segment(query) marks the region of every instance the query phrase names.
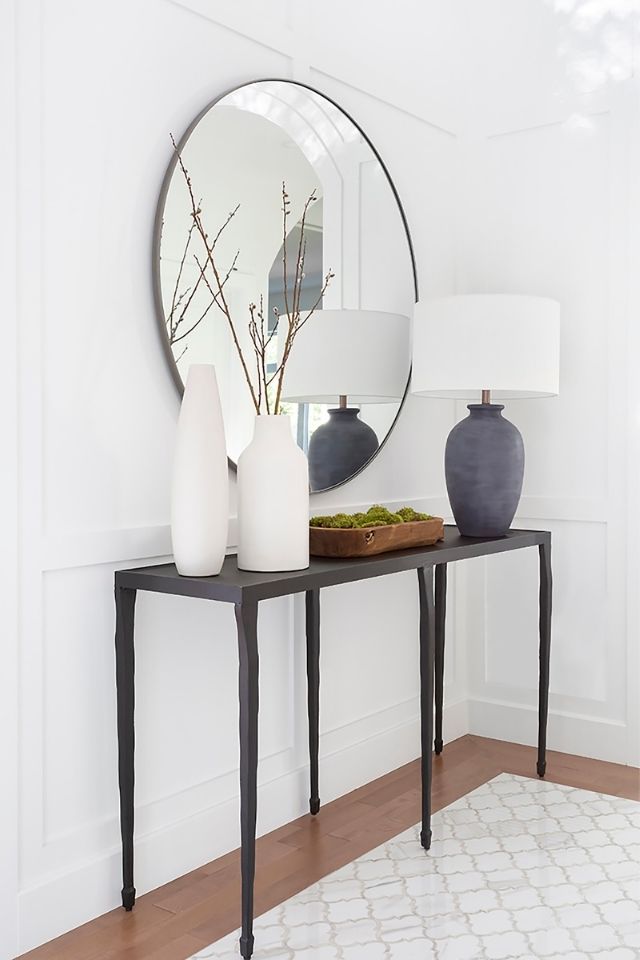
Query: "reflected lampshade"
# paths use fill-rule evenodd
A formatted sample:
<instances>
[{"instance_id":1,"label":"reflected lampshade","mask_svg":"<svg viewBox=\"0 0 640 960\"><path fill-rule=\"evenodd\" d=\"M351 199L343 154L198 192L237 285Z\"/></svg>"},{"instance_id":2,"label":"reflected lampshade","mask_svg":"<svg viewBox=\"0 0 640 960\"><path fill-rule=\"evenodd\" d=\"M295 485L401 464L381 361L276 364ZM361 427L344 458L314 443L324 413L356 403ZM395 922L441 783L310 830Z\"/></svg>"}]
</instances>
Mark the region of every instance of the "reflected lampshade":
<instances>
[{"instance_id":1,"label":"reflected lampshade","mask_svg":"<svg viewBox=\"0 0 640 960\"><path fill-rule=\"evenodd\" d=\"M410 370L410 324L407 317L398 314L369 310L323 309L312 316L298 332L286 365L283 386L283 400L294 403L341 404L329 411L329 420L314 431L310 438L308 452L311 490L328 489L358 472L378 450L379 442L374 430L359 418L359 404L388 403L404 397ZM286 318L282 317L279 347L282 354Z\"/></svg>"},{"instance_id":2,"label":"reflected lampshade","mask_svg":"<svg viewBox=\"0 0 640 960\"><path fill-rule=\"evenodd\" d=\"M369 310L324 309L314 314L298 332L286 366L282 396L289 402L334 404L345 395L354 404L385 403L402 398L406 389L410 366L409 319L398 314ZM282 318L282 336L286 318Z\"/></svg>"}]
</instances>

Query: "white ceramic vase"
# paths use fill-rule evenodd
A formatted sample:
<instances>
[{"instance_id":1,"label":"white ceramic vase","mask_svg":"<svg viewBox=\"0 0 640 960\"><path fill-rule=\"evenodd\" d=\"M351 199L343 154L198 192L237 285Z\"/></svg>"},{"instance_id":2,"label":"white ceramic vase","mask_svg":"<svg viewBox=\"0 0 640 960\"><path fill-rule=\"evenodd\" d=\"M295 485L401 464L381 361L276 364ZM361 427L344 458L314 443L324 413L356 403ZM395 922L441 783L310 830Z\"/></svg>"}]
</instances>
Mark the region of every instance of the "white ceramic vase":
<instances>
[{"instance_id":1,"label":"white ceramic vase","mask_svg":"<svg viewBox=\"0 0 640 960\"><path fill-rule=\"evenodd\" d=\"M224 426L215 369L211 364L193 364L189 368L178 424L173 476L171 514L171 529L174 558L178 572L184 576L210 576L219 574L224 559L228 539L229 483Z\"/></svg>"},{"instance_id":2,"label":"white ceramic vase","mask_svg":"<svg viewBox=\"0 0 640 960\"><path fill-rule=\"evenodd\" d=\"M309 566L309 487L307 458L294 440L290 418L284 415L261 415L256 417L253 439L238 459L238 565L240 569L265 572L303 569Z\"/></svg>"}]
</instances>

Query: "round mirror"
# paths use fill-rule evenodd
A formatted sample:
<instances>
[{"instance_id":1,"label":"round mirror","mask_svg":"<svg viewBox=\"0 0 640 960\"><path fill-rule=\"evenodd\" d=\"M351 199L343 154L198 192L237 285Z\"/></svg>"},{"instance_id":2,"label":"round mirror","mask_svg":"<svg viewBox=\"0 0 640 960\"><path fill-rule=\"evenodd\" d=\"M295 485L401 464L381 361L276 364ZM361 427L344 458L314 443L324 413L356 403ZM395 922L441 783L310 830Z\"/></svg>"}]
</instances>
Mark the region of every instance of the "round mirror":
<instances>
[{"instance_id":1,"label":"round mirror","mask_svg":"<svg viewBox=\"0 0 640 960\"><path fill-rule=\"evenodd\" d=\"M251 438L258 399L262 412L289 413L297 441L309 456L311 491L326 490L350 479L373 459L391 431L404 400L410 373L409 318L418 295L414 261L406 220L394 186L376 150L356 123L328 98L302 84L269 79L241 86L212 103L196 118L175 148L160 195L154 238L153 267L155 302L165 351L176 386L181 393L190 363L215 364L224 418L228 453L232 466ZM294 343L286 338L292 323L297 332Z\"/></svg>"}]
</instances>

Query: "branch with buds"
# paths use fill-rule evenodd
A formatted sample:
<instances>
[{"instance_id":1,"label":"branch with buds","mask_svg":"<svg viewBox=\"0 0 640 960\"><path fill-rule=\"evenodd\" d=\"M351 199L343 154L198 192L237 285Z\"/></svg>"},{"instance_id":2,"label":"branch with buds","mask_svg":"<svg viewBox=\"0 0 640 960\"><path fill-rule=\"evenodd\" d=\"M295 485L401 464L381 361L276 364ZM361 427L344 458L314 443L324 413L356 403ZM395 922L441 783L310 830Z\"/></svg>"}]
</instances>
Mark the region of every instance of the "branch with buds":
<instances>
[{"instance_id":1,"label":"branch with buds","mask_svg":"<svg viewBox=\"0 0 640 960\"><path fill-rule=\"evenodd\" d=\"M290 202L285 183L282 184L283 288L286 316L274 308L274 320L270 326L265 315L263 298L249 304L247 328L254 355L251 364L245 357L225 292L225 288L238 263L238 250L226 272L219 267L216 250L217 244L239 209L239 205L232 210L211 241L205 227L201 201L197 201L191 178L175 142L171 137L177 160L189 194L191 221L174 288L171 307L166 320L169 340L172 346L188 337L199 325L215 305L225 318L234 344L256 413L280 414L285 370L297 334L321 305L324 294L335 275L330 269L325 276L321 290L310 310L300 310L305 277L306 233L307 219L310 207L318 199L314 190L307 199L299 223L300 235L297 247L293 283L289 284L287 243L289 230ZM202 253L192 255L198 269L198 277L193 285L180 292L184 266L191 252L194 235L201 240ZM185 319L196 292L204 287L209 295L209 303L193 323ZM275 370L269 372L267 356L272 340L282 332L282 354ZM286 330L280 331L280 323L286 324Z\"/></svg>"}]
</instances>

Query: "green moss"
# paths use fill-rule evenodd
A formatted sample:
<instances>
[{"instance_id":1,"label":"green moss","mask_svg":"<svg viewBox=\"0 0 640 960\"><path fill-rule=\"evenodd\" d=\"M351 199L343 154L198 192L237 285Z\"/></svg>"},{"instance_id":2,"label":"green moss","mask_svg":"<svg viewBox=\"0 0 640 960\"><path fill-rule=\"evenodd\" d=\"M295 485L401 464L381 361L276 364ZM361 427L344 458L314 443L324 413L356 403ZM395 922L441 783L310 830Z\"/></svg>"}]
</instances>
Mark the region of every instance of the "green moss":
<instances>
[{"instance_id":1,"label":"green moss","mask_svg":"<svg viewBox=\"0 0 640 960\"><path fill-rule=\"evenodd\" d=\"M351 528L354 526L353 521L351 516L343 513L339 513L331 516L318 516L311 519L310 524L311 526L327 528Z\"/></svg>"},{"instance_id":2,"label":"green moss","mask_svg":"<svg viewBox=\"0 0 640 960\"><path fill-rule=\"evenodd\" d=\"M319 516L313 517L310 521L310 525L314 527L337 529L350 529L377 526L393 525L408 522L431 519L430 515L417 512L410 507L404 507L394 513L382 505L376 504L371 507L365 512L359 512L352 514L339 513L334 515Z\"/></svg>"},{"instance_id":3,"label":"green moss","mask_svg":"<svg viewBox=\"0 0 640 960\"><path fill-rule=\"evenodd\" d=\"M415 511L413 508L407 506L400 509L398 513L402 518L404 522L422 521L432 519L431 515Z\"/></svg>"},{"instance_id":4,"label":"green moss","mask_svg":"<svg viewBox=\"0 0 640 960\"><path fill-rule=\"evenodd\" d=\"M370 526L393 525L404 522L402 518L398 513L393 513L383 506L376 504L370 508L359 522L358 525L363 527Z\"/></svg>"}]
</instances>

